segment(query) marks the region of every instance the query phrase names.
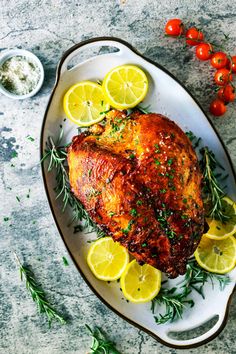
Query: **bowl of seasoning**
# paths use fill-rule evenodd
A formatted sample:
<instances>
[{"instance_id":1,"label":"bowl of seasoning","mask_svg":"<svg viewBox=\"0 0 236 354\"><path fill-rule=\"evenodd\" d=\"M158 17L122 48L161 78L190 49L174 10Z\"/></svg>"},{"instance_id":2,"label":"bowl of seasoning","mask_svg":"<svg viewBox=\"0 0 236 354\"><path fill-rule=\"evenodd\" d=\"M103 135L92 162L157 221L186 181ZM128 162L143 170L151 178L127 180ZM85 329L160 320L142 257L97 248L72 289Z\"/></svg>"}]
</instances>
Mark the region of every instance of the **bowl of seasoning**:
<instances>
[{"instance_id":1,"label":"bowl of seasoning","mask_svg":"<svg viewBox=\"0 0 236 354\"><path fill-rule=\"evenodd\" d=\"M13 49L2 52L0 56L0 92L5 95L11 98L16 99L25 99L34 96L40 89L43 83L44 79L44 70L42 64L36 55L26 50L18 49Z\"/></svg>"}]
</instances>

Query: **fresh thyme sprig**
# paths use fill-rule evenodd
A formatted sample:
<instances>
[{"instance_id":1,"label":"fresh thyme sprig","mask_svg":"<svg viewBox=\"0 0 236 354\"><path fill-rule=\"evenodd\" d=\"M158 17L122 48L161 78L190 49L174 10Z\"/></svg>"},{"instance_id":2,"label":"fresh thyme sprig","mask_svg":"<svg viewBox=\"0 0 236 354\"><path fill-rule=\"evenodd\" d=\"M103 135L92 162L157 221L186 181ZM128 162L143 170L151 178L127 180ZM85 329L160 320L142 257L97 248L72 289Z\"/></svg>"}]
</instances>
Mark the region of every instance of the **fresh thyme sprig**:
<instances>
[{"instance_id":1,"label":"fresh thyme sprig","mask_svg":"<svg viewBox=\"0 0 236 354\"><path fill-rule=\"evenodd\" d=\"M156 306L161 304L165 305L165 310L164 314L159 313L158 316L154 316L155 320L157 324L163 324L167 322L172 322L178 319L182 318L183 313L187 306L194 307L194 302L189 296L192 292L194 290L200 294L204 298L203 288L206 282L211 281L213 288L214 284L214 279L218 281L221 291L230 283L230 279L228 276L220 275L214 273L210 273L199 267L196 261L193 259L188 262L187 267L187 271L181 283L181 287L175 287L168 289L163 287L158 294L152 301L151 308L153 315L155 312Z\"/></svg>"},{"instance_id":2,"label":"fresh thyme sprig","mask_svg":"<svg viewBox=\"0 0 236 354\"><path fill-rule=\"evenodd\" d=\"M15 256L18 264L19 265L20 275L22 282L25 277L26 287L30 294L34 302L36 302L38 309L40 313L45 313L47 317L49 323L49 327L51 327L51 324L52 320L56 320L60 322L61 324L65 324L66 320L60 315L57 312L49 303L46 298L46 296L44 292L41 287L36 281L33 273L28 267L22 264L21 263L17 255L14 253Z\"/></svg>"},{"instance_id":3,"label":"fresh thyme sprig","mask_svg":"<svg viewBox=\"0 0 236 354\"><path fill-rule=\"evenodd\" d=\"M95 327L93 331L86 323L86 327L90 333L92 337L92 343L90 348L91 350L90 354L121 354L115 347L115 343L111 342L112 341L107 340L105 336L98 327Z\"/></svg>"},{"instance_id":4,"label":"fresh thyme sprig","mask_svg":"<svg viewBox=\"0 0 236 354\"><path fill-rule=\"evenodd\" d=\"M84 229L89 229L92 233L92 231L96 231L99 237L104 236L104 232L94 223L90 217L80 201L75 197L71 190L69 180L68 174L67 170L65 166L67 154L66 149L67 146L60 146L63 135L63 128L62 130L56 144L51 136L49 137L46 145L45 154L41 161L43 162L47 159L49 160L48 171L55 170L56 174L56 184L55 191L57 194L55 199L61 198L63 203L62 211L63 213L68 205L71 207L73 215L71 220L69 224L70 225L75 221L84 221Z\"/></svg>"},{"instance_id":5,"label":"fresh thyme sprig","mask_svg":"<svg viewBox=\"0 0 236 354\"><path fill-rule=\"evenodd\" d=\"M204 180L203 192L204 196L204 202L207 216L220 221L224 223L232 220L231 219L234 214L235 213L228 209L231 209L223 199L226 194L223 187L221 187L221 183L229 176L226 174L218 173L216 172L217 168L224 171L224 167L218 162L213 152L206 146L201 147L201 138L197 138L191 131L186 133L191 141L194 148L200 148L199 151L200 157L199 162L200 168L202 172Z\"/></svg>"}]
</instances>

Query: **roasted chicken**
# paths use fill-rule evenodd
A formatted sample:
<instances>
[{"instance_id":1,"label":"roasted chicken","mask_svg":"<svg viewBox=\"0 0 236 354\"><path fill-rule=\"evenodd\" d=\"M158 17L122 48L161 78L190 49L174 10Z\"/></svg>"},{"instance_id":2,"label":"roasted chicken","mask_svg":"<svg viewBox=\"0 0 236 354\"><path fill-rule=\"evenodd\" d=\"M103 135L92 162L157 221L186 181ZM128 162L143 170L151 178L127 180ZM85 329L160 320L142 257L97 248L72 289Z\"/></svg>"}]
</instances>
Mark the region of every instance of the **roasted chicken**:
<instances>
[{"instance_id":1,"label":"roasted chicken","mask_svg":"<svg viewBox=\"0 0 236 354\"><path fill-rule=\"evenodd\" d=\"M127 248L140 264L147 263L174 277L185 273L187 260L193 253L199 242L204 230L204 217L203 202L201 196L201 188L202 176L199 169L197 158L190 141L186 135L174 122L160 114L142 114L138 112L128 115L124 112L113 110L107 114L106 126L98 125L93 126L90 131L74 137L68 151L69 177L72 191L82 203L91 217L107 234Z\"/></svg>"}]
</instances>

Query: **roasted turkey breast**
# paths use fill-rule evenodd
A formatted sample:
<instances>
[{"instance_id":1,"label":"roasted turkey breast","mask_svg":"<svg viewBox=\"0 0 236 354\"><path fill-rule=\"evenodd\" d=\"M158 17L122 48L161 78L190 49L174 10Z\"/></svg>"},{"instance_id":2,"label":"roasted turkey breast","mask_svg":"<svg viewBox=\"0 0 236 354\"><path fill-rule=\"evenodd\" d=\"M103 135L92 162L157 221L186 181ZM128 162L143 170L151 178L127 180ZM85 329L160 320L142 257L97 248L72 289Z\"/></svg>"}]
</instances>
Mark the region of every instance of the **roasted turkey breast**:
<instances>
[{"instance_id":1,"label":"roasted turkey breast","mask_svg":"<svg viewBox=\"0 0 236 354\"><path fill-rule=\"evenodd\" d=\"M107 114L107 120L105 126L97 125L92 127L89 132L74 137L68 151L69 177L72 191L82 203L91 217L107 234L127 248L140 264L147 263L174 277L185 273L187 260L193 253L199 242L204 230L204 213L201 192L202 176L199 169L197 158L190 141L184 132L174 122L160 114L142 114L138 112L128 115L124 112L113 110Z\"/></svg>"}]
</instances>

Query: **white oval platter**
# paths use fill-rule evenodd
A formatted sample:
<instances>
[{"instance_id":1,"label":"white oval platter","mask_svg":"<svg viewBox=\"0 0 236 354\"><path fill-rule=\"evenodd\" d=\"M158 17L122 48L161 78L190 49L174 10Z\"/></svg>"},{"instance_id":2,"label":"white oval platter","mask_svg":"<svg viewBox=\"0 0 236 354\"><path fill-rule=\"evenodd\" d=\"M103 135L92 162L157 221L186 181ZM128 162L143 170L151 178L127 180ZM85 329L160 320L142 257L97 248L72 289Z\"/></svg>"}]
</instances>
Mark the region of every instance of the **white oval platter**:
<instances>
[{"instance_id":1,"label":"white oval platter","mask_svg":"<svg viewBox=\"0 0 236 354\"><path fill-rule=\"evenodd\" d=\"M195 135L202 138L204 144L212 150L229 175L227 182L228 193L235 201L236 195L235 176L230 159L219 137L204 112L196 101L181 83L162 67L145 58L126 42L116 38L104 37L89 40L74 46L65 53L58 65L56 81L44 117L41 136L41 156L42 158L49 135L57 139L60 131L60 125L63 125L65 143L70 142L73 136L77 134L77 126L65 119L62 102L64 94L70 86L79 81L86 80L102 80L108 71L118 65L129 64L137 65L147 73L150 85L148 94L143 103L143 107L150 105L150 111L163 114L174 121L185 131L191 130ZM110 308L124 319L148 333L165 345L176 348L189 348L198 346L206 343L220 333L226 323L229 304L236 282L236 268L229 275L232 282L221 291L216 283L213 289L210 282L204 287L205 299L195 292L191 294L195 303L194 307L184 311L183 318L175 322L161 325L157 325L150 310L150 303L138 305L126 302L117 282L109 284L98 280L93 276L86 263L86 255L90 244L86 241L96 239L96 234L80 233L74 234L73 226L68 227L68 221L71 217L69 209L65 213L61 213L62 203L59 199L55 201L55 175L47 172L47 164L43 164L42 171L46 192L53 216L61 236L75 264L86 282L100 299ZM197 328L213 318L217 319L211 327L198 335ZM173 336L173 332L176 334L192 330L192 337L185 339L180 335ZM103 54L97 51L102 48L108 49L108 53ZM84 59L84 52L92 52L88 59ZM170 282L174 285L179 282L180 278Z\"/></svg>"}]
</instances>

